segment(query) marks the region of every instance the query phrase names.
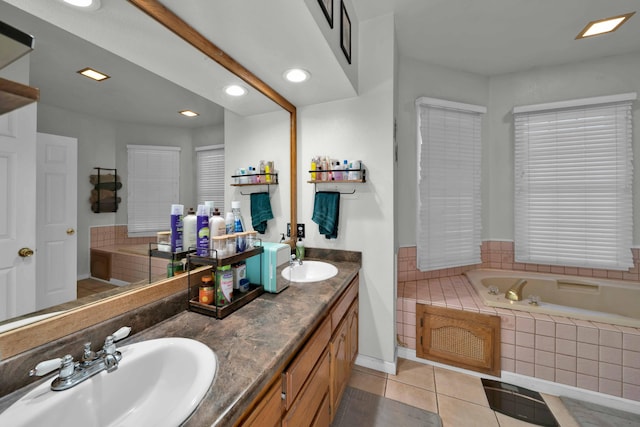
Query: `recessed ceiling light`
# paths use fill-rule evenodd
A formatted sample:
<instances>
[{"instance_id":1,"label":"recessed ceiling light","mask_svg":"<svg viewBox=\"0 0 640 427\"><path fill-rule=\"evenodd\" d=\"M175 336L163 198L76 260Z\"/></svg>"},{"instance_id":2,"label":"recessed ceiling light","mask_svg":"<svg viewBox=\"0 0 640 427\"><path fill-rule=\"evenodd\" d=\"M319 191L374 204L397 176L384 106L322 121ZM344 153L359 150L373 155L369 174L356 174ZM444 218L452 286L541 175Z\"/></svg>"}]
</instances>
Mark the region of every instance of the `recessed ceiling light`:
<instances>
[{"instance_id":1,"label":"recessed ceiling light","mask_svg":"<svg viewBox=\"0 0 640 427\"><path fill-rule=\"evenodd\" d=\"M58 0L66 5L87 10L97 10L100 6L100 0Z\"/></svg>"},{"instance_id":2,"label":"recessed ceiling light","mask_svg":"<svg viewBox=\"0 0 640 427\"><path fill-rule=\"evenodd\" d=\"M185 116L190 117L195 117L199 115L199 114L193 111L189 110L181 110L183 111L179 111L179 113Z\"/></svg>"},{"instance_id":3,"label":"recessed ceiling light","mask_svg":"<svg viewBox=\"0 0 640 427\"><path fill-rule=\"evenodd\" d=\"M575 38L578 39L590 37L615 31L632 16L636 13L632 12L627 14L626 14L604 19L589 22Z\"/></svg>"},{"instance_id":4,"label":"recessed ceiling light","mask_svg":"<svg viewBox=\"0 0 640 427\"><path fill-rule=\"evenodd\" d=\"M285 71L284 75L285 79L291 82L297 83L306 81L312 76L307 70L297 68L293 68Z\"/></svg>"},{"instance_id":5,"label":"recessed ceiling light","mask_svg":"<svg viewBox=\"0 0 640 427\"><path fill-rule=\"evenodd\" d=\"M102 81L107 79L111 77L94 69L87 67L87 68L77 71L79 74L97 81Z\"/></svg>"},{"instance_id":6,"label":"recessed ceiling light","mask_svg":"<svg viewBox=\"0 0 640 427\"><path fill-rule=\"evenodd\" d=\"M224 88L225 93L231 96L242 96L246 94L247 94L247 89L242 86L238 85L230 85Z\"/></svg>"}]
</instances>

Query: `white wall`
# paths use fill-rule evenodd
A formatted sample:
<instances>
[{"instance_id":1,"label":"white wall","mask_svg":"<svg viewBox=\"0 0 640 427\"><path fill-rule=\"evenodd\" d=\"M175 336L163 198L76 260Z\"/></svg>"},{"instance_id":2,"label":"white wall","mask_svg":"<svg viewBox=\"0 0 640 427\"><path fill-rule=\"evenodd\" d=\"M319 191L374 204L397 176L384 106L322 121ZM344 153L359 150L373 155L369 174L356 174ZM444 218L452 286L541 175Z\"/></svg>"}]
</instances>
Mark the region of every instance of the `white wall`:
<instances>
[{"instance_id":1,"label":"white wall","mask_svg":"<svg viewBox=\"0 0 640 427\"><path fill-rule=\"evenodd\" d=\"M279 172L278 177L278 185L269 186L270 202L274 219L267 221L266 234L257 236L265 241L276 242L281 241L281 233L286 233L287 224L290 220L290 124L289 113L284 110L276 112L244 117L225 109L224 139L225 143L225 207L228 212L231 208L231 200L241 201L241 211L247 228L252 230L250 196L241 193L263 192L267 191L267 186L233 187L231 177L238 168L252 166L258 168L260 160L273 161L275 169Z\"/></svg>"},{"instance_id":2,"label":"white wall","mask_svg":"<svg viewBox=\"0 0 640 427\"><path fill-rule=\"evenodd\" d=\"M390 364L394 362L395 336L394 224L393 126L394 32L393 16L388 16L360 23L360 53L359 96L355 98L298 108L298 222L306 224L306 246L361 251L363 263L360 277L359 354ZM326 155L342 159L361 159L367 170L367 183L352 186L345 184L344 191L357 190L353 196L341 196L338 238L329 240L319 234L318 225L311 221L314 202L314 185L308 183L311 158L316 155ZM329 186L332 191L337 186Z\"/></svg>"},{"instance_id":3,"label":"white wall","mask_svg":"<svg viewBox=\"0 0 640 427\"><path fill-rule=\"evenodd\" d=\"M78 221L77 225L78 251L78 278L89 276L89 226L127 224L127 199L126 195L127 165L126 144L181 146L181 167L180 203L188 207L196 207L196 194L193 184L195 177L194 145L203 145L220 144L223 140L223 126L215 126L195 129L195 130L131 124L111 121L62 109L57 107L39 103L37 128L39 132L78 138ZM89 175L95 173L94 167L117 168L124 186L120 196L122 200L117 213L105 213L95 214L90 209L89 199L92 186L89 181Z\"/></svg>"},{"instance_id":4,"label":"white wall","mask_svg":"<svg viewBox=\"0 0 640 427\"><path fill-rule=\"evenodd\" d=\"M416 142L415 113L414 100L421 96L429 96L476 104L486 105L489 109L483 121L482 191L482 240L513 240L513 130L511 110L515 106L636 91L640 93L640 53L553 67L544 67L490 78L435 66L404 57L400 58L398 97L399 189L398 202L403 208L399 210L398 221L399 245L404 246L415 246L415 236ZM634 151L638 157L640 151L640 108L637 100L634 109ZM636 170L634 181L634 212L640 212L640 173ZM634 215L634 246L640 246L640 215Z\"/></svg>"}]
</instances>

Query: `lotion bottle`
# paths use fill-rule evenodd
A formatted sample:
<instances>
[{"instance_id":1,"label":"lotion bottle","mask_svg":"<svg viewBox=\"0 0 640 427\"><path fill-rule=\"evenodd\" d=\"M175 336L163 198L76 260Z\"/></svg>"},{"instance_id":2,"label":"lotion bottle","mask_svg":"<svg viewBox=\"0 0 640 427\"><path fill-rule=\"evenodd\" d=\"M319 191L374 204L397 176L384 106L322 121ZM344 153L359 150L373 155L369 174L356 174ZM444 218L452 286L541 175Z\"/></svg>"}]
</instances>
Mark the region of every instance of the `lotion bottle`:
<instances>
[{"instance_id":1,"label":"lotion bottle","mask_svg":"<svg viewBox=\"0 0 640 427\"><path fill-rule=\"evenodd\" d=\"M304 244L301 237L299 237L296 243L296 251L295 249L296 254L296 258L299 260L303 260L305 256L305 249Z\"/></svg>"}]
</instances>

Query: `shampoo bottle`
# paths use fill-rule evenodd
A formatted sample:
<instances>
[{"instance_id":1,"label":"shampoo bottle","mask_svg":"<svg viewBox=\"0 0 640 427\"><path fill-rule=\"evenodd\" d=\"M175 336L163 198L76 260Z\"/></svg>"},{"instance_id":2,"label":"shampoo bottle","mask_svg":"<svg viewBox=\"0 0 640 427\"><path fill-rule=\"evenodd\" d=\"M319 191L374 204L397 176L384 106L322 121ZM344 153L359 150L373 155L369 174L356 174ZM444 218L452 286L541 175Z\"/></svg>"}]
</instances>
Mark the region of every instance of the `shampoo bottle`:
<instances>
[{"instance_id":1,"label":"shampoo bottle","mask_svg":"<svg viewBox=\"0 0 640 427\"><path fill-rule=\"evenodd\" d=\"M205 205L198 205L197 210L196 216L197 238L196 245L197 251L197 255L204 257L209 256L210 239L209 216L209 208Z\"/></svg>"},{"instance_id":2,"label":"shampoo bottle","mask_svg":"<svg viewBox=\"0 0 640 427\"><path fill-rule=\"evenodd\" d=\"M189 208L188 214L183 218L183 250L187 251L192 250L196 248L197 222L196 213L193 208Z\"/></svg>"},{"instance_id":3,"label":"shampoo bottle","mask_svg":"<svg viewBox=\"0 0 640 427\"><path fill-rule=\"evenodd\" d=\"M299 260L303 260L305 256L305 249L304 244L302 240L302 238L298 238L298 240L296 243L296 248L295 250L296 254L296 258Z\"/></svg>"},{"instance_id":4,"label":"shampoo bottle","mask_svg":"<svg viewBox=\"0 0 640 427\"><path fill-rule=\"evenodd\" d=\"M171 217L170 221L171 235L171 252L181 252L183 249L183 220L184 206L179 204L172 204L171 207Z\"/></svg>"}]
</instances>

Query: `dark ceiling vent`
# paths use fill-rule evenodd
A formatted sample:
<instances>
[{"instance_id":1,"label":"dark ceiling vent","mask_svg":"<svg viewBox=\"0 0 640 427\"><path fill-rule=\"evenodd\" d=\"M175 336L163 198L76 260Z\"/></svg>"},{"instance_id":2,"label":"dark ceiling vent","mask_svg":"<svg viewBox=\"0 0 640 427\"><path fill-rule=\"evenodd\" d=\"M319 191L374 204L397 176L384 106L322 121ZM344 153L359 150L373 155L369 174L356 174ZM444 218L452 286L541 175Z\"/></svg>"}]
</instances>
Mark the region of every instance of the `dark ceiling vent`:
<instances>
[{"instance_id":1,"label":"dark ceiling vent","mask_svg":"<svg viewBox=\"0 0 640 427\"><path fill-rule=\"evenodd\" d=\"M0 69L1 69L33 50L34 44L34 37L19 30L1 21L0 22Z\"/></svg>"}]
</instances>

